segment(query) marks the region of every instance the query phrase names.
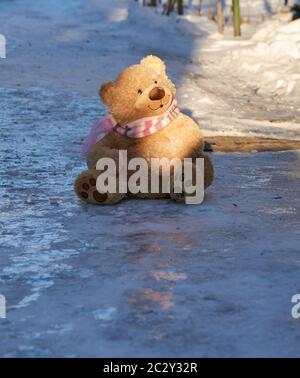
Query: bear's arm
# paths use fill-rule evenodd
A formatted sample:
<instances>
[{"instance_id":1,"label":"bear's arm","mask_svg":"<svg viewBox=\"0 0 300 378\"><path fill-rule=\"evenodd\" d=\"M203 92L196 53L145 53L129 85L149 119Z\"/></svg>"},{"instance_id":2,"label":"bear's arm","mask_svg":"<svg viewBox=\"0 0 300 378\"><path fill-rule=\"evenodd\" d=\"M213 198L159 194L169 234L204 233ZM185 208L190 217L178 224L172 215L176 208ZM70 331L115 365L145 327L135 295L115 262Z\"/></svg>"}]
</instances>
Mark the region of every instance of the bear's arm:
<instances>
[{"instance_id":1,"label":"bear's arm","mask_svg":"<svg viewBox=\"0 0 300 378\"><path fill-rule=\"evenodd\" d=\"M99 140L95 145L89 152L86 159L87 163L89 169L93 169L96 167L97 161L101 158L111 158L117 162L118 162L119 156L119 150L117 149L112 148L108 146L105 146L102 140Z\"/></svg>"},{"instance_id":2,"label":"bear's arm","mask_svg":"<svg viewBox=\"0 0 300 378\"><path fill-rule=\"evenodd\" d=\"M175 139L174 142L181 143L184 147L185 150L190 150L190 156L194 156L202 153L204 146L204 137L202 132L200 128L193 119L186 115L181 113L173 122L171 133L173 138Z\"/></svg>"}]
</instances>

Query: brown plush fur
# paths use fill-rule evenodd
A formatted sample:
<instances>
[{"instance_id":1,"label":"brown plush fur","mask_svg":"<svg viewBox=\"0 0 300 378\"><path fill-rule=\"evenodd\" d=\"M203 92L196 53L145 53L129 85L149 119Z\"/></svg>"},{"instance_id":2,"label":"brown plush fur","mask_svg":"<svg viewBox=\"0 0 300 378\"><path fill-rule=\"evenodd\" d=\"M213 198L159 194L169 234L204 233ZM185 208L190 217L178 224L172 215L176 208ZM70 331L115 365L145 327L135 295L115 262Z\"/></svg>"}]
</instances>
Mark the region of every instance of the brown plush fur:
<instances>
[{"instance_id":1,"label":"brown plush fur","mask_svg":"<svg viewBox=\"0 0 300 378\"><path fill-rule=\"evenodd\" d=\"M141 157L150 162L150 158L190 158L205 157L205 187L209 186L213 180L213 166L208 156L203 153L203 135L197 124L189 117L181 113L168 126L153 134L143 138L135 139L112 132L108 134L95 145L88 154L87 163L89 170L79 175L75 183L75 190L78 196L86 202L104 204L116 203L122 199L125 195L97 195L94 178L100 173L95 170L97 161L101 158L112 157L118 164L119 150L127 150L128 158ZM165 63L155 56L148 56L142 60L140 64L134 65L124 70L114 82L109 82L101 86L99 93L102 100L118 123L122 125L141 118L159 115L167 110L176 94L175 86L169 79L165 70ZM169 196L165 194L131 194L130 197L145 198L159 198ZM165 97L156 100L155 93L155 88L163 88Z\"/></svg>"}]
</instances>

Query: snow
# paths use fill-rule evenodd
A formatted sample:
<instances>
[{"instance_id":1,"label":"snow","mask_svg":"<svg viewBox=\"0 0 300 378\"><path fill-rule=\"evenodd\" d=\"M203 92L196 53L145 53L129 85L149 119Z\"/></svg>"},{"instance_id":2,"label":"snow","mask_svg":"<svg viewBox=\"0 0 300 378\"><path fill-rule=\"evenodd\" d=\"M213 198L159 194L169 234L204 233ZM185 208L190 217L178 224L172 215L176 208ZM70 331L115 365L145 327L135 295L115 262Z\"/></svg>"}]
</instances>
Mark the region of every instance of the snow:
<instances>
[{"instance_id":1,"label":"snow","mask_svg":"<svg viewBox=\"0 0 300 378\"><path fill-rule=\"evenodd\" d=\"M283 25L278 19L267 22L265 26L253 35L246 47L236 49L230 52L221 60L221 64L235 72L240 71L240 75L244 76L248 76L247 83L254 82L260 87L258 93L284 96L285 95L300 96L300 20L289 23Z\"/></svg>"},{"instance_id":2,"label":"snow","mask_svg":"<svg viewBox=\"0 0 300 378\"><path fill-rule=\"evenodd\" d=\"M0 60L1 137L0 148L1 195L0 214L0 294L6 295L7 319L0 319L0 355L5 357L104 356L299 356L299 321L291 317L291 297L299 292L299 203L300 198L299 177L300 151L253 154L212 154L216 171L216 180L201 206L181 206L170 201L125 201L113 207L96 207L81 203L73 193L74 177L86 167L79 155L81 141L88 131L93 120L106 111L96 95L100 83L113 78L122 69L150 53L159 55L166 61L169 74L176 84L181 108L196 119L207 134L265 135L299 140L298 49L298 22L290 23L280 16L273 16L264 23L243 25L243 38L233 39L231 26L226 27L224 37L216 34L216 25L205 17L190 13L182 18L164 16L154 9L144 8L129 0L85 0L40 2L15 0L0 2L0 31L7 39L7 58ZM284 43L294 47L277 58L275 51ZM260 49L262 43L270 48Z\"/></svg>"}]
</instances>

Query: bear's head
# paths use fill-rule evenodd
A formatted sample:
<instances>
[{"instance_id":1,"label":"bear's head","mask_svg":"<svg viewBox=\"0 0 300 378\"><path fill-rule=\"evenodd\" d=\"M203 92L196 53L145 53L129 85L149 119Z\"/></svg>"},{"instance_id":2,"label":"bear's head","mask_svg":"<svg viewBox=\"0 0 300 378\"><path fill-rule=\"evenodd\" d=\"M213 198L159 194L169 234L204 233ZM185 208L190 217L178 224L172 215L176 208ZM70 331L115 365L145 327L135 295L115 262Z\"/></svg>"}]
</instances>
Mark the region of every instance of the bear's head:
<instances>
[{"instance_id":1,"label":"bear's head","mask_svg":"<svg viewBox=\"0 0 300 378\"><path fill-rule=\"evenodd\" d=\"M120 125L124 125L128 123L145 117L158 116L166 111L170 106L175 96L176 91L174 85L168 77L166 73L166 68L164 62L156 56L151 55L141 60L140 64L134 65L127 68L118 76L116 80L103 84L99 91L102 102L106 105L114 118Z\"/></svg>"}]
</instances>

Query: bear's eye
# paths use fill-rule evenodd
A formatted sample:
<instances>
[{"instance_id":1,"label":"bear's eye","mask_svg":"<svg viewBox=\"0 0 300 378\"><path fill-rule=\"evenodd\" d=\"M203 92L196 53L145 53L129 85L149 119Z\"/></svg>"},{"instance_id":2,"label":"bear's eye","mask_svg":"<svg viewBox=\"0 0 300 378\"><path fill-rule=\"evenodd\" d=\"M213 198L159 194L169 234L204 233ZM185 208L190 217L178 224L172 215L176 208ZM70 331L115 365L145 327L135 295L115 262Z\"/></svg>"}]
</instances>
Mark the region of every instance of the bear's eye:
<instances>
[{"instance_id":1,"label":"bear's eye","mask_svg":"<svg viewBox=\"0 0 300 378\"><path fill-rule=\"evenodd\" d=\"M138 92L140 94L142 94L143 93L141 89L139 89Z\"/></svg>"},{"instance_id":2,"label":"bear's eye","mask_svg":"<svg viewBox=\"0 0 300 378\"><path fill-rule=\"evenodd\" d=\"M154 83L157 84L157 81L155 79Z\"/></svg>"}]
</instances>

